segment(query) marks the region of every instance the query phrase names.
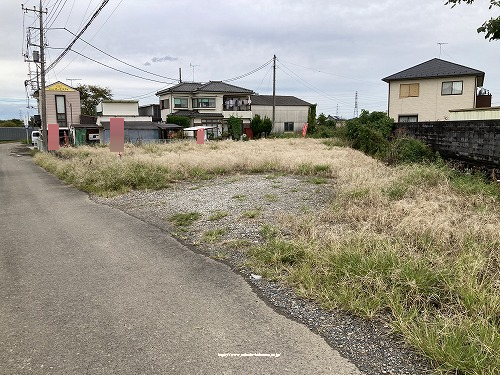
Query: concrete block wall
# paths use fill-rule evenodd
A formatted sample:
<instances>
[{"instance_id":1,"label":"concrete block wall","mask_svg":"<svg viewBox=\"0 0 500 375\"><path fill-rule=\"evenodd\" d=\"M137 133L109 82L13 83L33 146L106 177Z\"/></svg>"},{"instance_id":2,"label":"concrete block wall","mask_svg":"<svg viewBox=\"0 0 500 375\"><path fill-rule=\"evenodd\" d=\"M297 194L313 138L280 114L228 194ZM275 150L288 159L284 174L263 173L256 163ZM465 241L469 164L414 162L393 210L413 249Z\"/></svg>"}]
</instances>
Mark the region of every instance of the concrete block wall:
<instances>
[{"instance_id":1,"label":"concrete block wall","mask_svg":"<svg viewBox=\"0 0 500 375\"><path fill-rule=\"evenodd\" d=\"M405 134L421 140L430 146L434 151L438 151L443 157L450 157L472 163L479 163L494 168L500 168L500 120L472 120L468 121L447 121L404 123L397 123L397 134Z\"/></svg>"}]
</instances>

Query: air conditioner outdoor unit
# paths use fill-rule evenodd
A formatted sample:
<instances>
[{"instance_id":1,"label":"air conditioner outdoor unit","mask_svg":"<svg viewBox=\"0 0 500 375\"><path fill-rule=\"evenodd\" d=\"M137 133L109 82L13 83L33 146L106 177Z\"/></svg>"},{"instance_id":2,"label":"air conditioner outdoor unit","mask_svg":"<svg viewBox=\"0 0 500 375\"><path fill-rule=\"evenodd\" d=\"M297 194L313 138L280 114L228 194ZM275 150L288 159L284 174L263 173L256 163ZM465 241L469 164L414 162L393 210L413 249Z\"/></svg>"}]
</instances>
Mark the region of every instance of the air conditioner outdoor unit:
<instances>
[{"instance_id":1,"label":"air conditioner outdoor unit","mask_svg":"<svg viewBox=\"0 0 500 375\"><path fill-rule=\"evenodd\" d=\"M89 134L89 140L98 140L100 139L99 134Z\"/></svg>"}]
</instances>

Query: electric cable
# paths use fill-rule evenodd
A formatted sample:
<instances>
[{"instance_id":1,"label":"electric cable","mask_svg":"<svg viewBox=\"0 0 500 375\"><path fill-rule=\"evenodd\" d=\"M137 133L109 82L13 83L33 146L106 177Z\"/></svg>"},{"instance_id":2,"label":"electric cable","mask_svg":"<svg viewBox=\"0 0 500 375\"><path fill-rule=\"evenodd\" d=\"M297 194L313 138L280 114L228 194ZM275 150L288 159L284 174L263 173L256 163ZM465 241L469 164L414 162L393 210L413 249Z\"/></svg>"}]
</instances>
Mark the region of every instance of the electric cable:
<instances>
[{"instance_id":1,"label":"electric cable","mask_svg":"<svg viewBox=\"0 0 500 375\"><path fill-rule=\"evenodd\" d=\"M232 78L221 81L223 82L230 82L244 78L262 69L268 65L274 60L272 59L270 59L270 60L259 67L249 72L239 76Z\"/></svg>"},{"instance_id":2,"label":"electric cable","mask_svg":"<svg viewBox=\"0 0 500 375\"><path fill-rule=\"evenodd\" d=\"M175 81L177 81L176 79L158 74L157 74L135 66L124 61L116 57L115 57L99 48L86 41L82 38L79 38L79 40L85 43L98 51L115 60L118 61L123 64L133 68L141 71L145 73L153 75L158 77ZM76 34L75 34L66 28L61 28L73 35L76 36ZM74 50L71 51L75 52Z\"/></svg>"},{"instance_id":3,"label":"electric cable","mask_svg":"<svg viewBox=\"0 0 500 375\"><path fill-rule=\"evenodd\" d=\"M162 81L148 78L139 76L135 74L124 71L117 68L112 67L99 61L82 54L82 53L78 52L74 50L71 50L71 52L75 53L83 57L100 65L104 66L108 68L127 75L137 78L153 82L162 83L167 83L171 84L173 82Z\"/></svg>"},{"instance_id":4,"label":"electric cable","mask_svg":"<svg viewBox=\"0 0 500 375\"><path fill-rule=\"evenodd\" d=\"M109 1L110 0L103 0L102 4L92 16L85 26L84 27L78 34L75 38L66 48L54 61L46 70L46 72L50 71L69 51L76 42L92 23L93 22L100 12L106 5Z\"/></svg>"}]
</instances>

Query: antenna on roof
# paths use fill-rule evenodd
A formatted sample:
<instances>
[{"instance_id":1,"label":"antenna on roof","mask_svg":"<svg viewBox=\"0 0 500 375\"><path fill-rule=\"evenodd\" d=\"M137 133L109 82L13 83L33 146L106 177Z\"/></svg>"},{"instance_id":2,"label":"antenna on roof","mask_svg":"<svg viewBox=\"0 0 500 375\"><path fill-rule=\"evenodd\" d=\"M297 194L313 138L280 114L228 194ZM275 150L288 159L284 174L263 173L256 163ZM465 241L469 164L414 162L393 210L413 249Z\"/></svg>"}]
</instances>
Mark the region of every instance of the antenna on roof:
<instances>
[{"instance_id":1,"label":"antenna on roof","mask_svg":"<svg viewBox=\"0 0 500 375\"><path fill-rule=\"evenodd\" d=\"M195 77L194 73L195 71L195 67L200 66L201 65L194 65L190 63L190 67L192 67L193 71L193 83L195 80L194 76Z\"/></svg>"},{"instance_id":2,"label":"antenna on roof","mask_svg":"<svg viewBox=\"0 0 500 375\"><path fill-rule=\"evenodd\" d=\"M441 58L441 55L442 45L449 44L445 42L439 42L437 43L439 46L439 58Z\"/></svg>"},{"instance_id":3,"label":"antenna on roof","mask_svg":"<svg viewBox=\"0 0 500 375\"><path fill-rule=\"evenodd\" d=\"M66 78L69 82L70 80L70 86L73 87L73 81L78 81L82 79L74 78Z\"/></svg>"}]
</instances>

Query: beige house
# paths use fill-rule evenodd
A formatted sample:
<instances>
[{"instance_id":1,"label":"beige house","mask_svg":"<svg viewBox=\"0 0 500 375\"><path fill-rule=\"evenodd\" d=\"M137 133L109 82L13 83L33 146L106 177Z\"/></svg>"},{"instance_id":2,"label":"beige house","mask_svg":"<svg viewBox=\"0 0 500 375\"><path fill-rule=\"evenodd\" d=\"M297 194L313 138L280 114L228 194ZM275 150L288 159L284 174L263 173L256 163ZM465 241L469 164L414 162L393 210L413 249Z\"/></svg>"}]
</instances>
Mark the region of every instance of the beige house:
<instances>
[{"instance_id":1,"label":"beige house","mask_svg":"<svg viewBox=\"0 0 500 375\"><path fill-rule=\"evenodd\" d=\"M439 59L435 58L382 79L389 84L388 107L388 116L399 122L416 122L450 120L450 110L464 108L491 107L491 96L489 96L489 105L482 95L478 95L478 88L482 87L485 73L481 71Z\"/></svg>"},{"instance_id":2,"label":"beige house","mask_svg":"<svg viewBox=\"0 0 500 375\"><path fill-rule=\"evenodd\" d=\"M311 104L293 96L275 96L275 123L273 132L277 133L290 132L298 132L302 131L303 126L308 120L308 112ZM273 95L251 95L252 107L252 112L254 115L258 114L263 118L266 116L272 120L273 108Z\"/></svg>"},{"instance_id":3,"label":"beige house","mask_svg":"<svg viewBox=\"0 0 500 375\"><path fill-rule=\"evenodd\" d=\"M46 108L47 124L58 123L60 128L71 127L80 123L80 116L81 112L80 101L80 93L75 89L59 81L45 87L46 101Z\"/></svg>"}]
</instances>

